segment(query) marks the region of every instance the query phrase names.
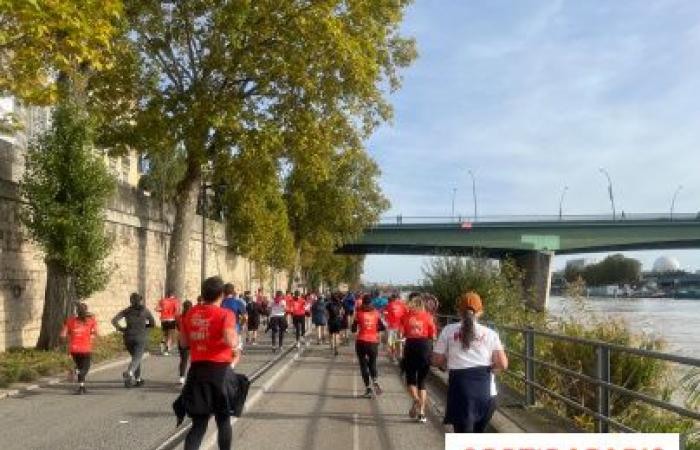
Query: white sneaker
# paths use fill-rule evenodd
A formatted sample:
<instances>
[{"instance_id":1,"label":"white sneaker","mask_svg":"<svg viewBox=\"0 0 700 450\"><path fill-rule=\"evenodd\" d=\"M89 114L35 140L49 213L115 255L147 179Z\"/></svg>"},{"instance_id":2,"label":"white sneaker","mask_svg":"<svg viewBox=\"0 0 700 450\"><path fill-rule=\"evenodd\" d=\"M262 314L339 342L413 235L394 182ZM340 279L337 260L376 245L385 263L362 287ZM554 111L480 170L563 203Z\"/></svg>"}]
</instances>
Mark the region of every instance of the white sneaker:
<instances>
[{"instance_id":1,"label":"white sneaker","mask_svg":"<svg viewBox=\"0 0 700 450\"><path fill-rule=\"evenodd\" d=\"M185 383L185 377L180 377L179 379L179 383L180 385L184 385Z\"/></svg>"}]
</instances>

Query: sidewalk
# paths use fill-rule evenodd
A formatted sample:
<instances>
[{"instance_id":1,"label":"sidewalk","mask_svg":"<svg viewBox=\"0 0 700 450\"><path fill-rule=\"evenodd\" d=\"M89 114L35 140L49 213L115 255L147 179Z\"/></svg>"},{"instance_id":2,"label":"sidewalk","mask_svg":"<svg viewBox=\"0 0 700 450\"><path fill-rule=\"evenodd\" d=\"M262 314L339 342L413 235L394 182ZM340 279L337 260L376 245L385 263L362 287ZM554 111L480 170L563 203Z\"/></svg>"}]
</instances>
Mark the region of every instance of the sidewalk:
<instances>
[{"instance_id":1,"label":"sidewalk","mask_svg":"<svg viewBox=\"0 0 700 450\"><path fill-rule=\"evenodd\" d=\"M284 377L264 395L260 402L248 411L234 426L234 447L238 450L343 450L375 449L394 450L406 449L427 450L444 448L444 437L438 421L430 421L426 424L417 424L409 418L407 413L411 403L406 393L396 367L380 356L379 363L380 381L384 390L383 395L372 400L361 398L364 389L354 351L354 346L342 347L340 356L333 358L327 346L310 346Z\"/></svg>"},{"instance_id":2,"label":"sidewalk","mask_svg":"<svg viewBox=\"0 0 700 450\"><path fill-rule=\"evenodd\" d=\"M144 378L146 382L145 387L127 389L123 387L121 376L126 364L113 366L98 373L88 375L88 395L74 396L75 385L64 382L45 386L0 400L0 443L3 450L49 449L54 450L98 450L128 450L148 448L172 432L175 427L175 417L170 406L179 393L177 370L179 358L175 356L166 357L154 355L143 361ZM249 373L271 357L270 347L249 347L237 370L243 373Z\"/></svg>"}]
</instances>

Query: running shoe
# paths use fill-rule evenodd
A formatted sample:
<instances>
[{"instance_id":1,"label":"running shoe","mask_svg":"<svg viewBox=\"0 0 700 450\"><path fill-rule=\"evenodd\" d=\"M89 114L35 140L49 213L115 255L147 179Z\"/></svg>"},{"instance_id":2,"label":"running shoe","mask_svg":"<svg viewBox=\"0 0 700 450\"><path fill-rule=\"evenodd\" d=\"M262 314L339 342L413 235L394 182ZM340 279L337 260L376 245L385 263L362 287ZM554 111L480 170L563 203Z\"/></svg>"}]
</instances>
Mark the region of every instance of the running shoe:
<instances>
[{"instance_id":1,"label":"running shoe","mask_svg":"<svg viewBox=\"0 0 700 450\"><path fill-rule=\"evenodd\" d=\"M381 395L382 395L383 391L381 387L378 382L375 381L373 385L374 387L374 391L378 396Z\"/></svg>"},{"instance_id":2,"label":"running shoe","mask_svg":"<svg viewBox=\"0 0 700 450\"><path fill-rule=\"evenodd\" d=\"M75 393L77 395L81 395L86 394L86 390L85 386L79 386Z\"/></svg>"},{"instance_id":3,"label":"running shoe","mask_svg":"<svg viewBox=\"0 0 700 450\"><path fill-rule=\"evenodd\" d=\"M170 356L170 352L166 350L167 351L165 351L161 354L164 356Z\"/></svg>"},{"instance_id":4,"label":"running shoe","mask_svg":"<svg viewBox=\"0 0 700 450\"><path fill-rule=\"evenodd\" d=\"M427 418L426 418L425 414L419 414L417 420L420 423L425 423L427 422Z\"/></svg>"},{"instance_id":5,"label":"running shoe","mask_svg":"<svg viewBox=\"0 0 700 450\"><path fill-rule=\"evenodd\" d=\"M338 350L336 349L338 348L334 349L334 356L336 356L336 358L339 354Z\"/></svg>"},{"instance_id":6,"label":"running shoe","mask_svg":"<svg viewBox=\"0 0 700 450\"><path fill-rule=\"evenodd\" d=\"M128 388L132 387L133 379L133 375L131 374L127 371L126 371L121 375L123 376L124 384L125 387Z\"/></svg>"},{"instance_id":7,"label":"running shoe","mask_svg":"<svg viewBox=\"0 0 700 450\"><path fill-rule=\"evenodd\" d=\"M142 379L138 379L140 380L136 380L135 385L133 386L138 387L142 387L145 383L146 382Z\"/></svg>"},{"instance_id":8,"label":"running shoe","mask_svg":"<svg viewBox=\"0 0 700 450\"><path fill-rule=\"evenodd\" d=\"M373 392L371 388L369 387L367 387L365 392L363 395L363 397L369 399L373 398Z\"/></svg>"},{"instance_id":9,"label":"running shoe","mask_svg":"<svg viewBox=\"0 0 700 450\"><path fill-rule=\"evenodd\" d=\"M180 385L184 385L185 383L185 377L180 377L179 379L179 383Z\"/></svg>"}]
</instances>

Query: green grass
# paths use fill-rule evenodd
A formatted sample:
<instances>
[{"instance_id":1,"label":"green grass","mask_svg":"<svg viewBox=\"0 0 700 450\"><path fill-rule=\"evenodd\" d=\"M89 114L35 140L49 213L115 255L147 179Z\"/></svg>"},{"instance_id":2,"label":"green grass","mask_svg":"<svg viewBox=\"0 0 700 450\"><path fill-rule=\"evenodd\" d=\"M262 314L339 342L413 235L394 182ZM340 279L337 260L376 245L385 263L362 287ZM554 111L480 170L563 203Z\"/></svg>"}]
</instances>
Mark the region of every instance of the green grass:
<instances>
[{"instance_id":1,"label":"green grass","mask_svg":"<svg viewBox=\"0 0 700 450\"><path fill-rule=\"evenodd\" d=\"M12 348L0 354L0 388L4 388L15 382L31 382L43 376L62 374L74 366L65 349L50 351L43 351L32 348ZM94 343L92 357L92 364L97 363L117 357L124 353L124 347L121 334L117 333L97 337ZM161 338L160 329L150 331L148 350L157 349Z\"/></svg>"}]
</instances>

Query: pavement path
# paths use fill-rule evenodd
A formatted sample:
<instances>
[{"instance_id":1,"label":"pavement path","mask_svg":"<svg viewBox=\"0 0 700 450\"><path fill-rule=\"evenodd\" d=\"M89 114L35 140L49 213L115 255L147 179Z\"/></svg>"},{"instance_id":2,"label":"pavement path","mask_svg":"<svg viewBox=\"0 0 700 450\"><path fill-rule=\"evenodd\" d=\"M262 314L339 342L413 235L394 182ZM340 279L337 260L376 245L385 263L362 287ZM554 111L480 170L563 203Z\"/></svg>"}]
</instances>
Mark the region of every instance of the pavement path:
<instances>
[{"instance_id":1,"label":"pavement path","mask_svg":"<svg viewBox=\"0 0 700 450\"><path fill-rule=\"evenodd\" d=\"M75 385L66 383L45 386L0 400L0 449L5 450L69 450L94 450L98 449L121 450L145 449L160 441L173 431L176 423L170 406L180 391L177 374L179 357L151 356L143 361L143 374L146 384L141 388L125 389L120 377L125 365L113 367L88 376L88 394L83 396L74 395ZM261 347L248 348L241 363L236 369L242 373L250 373L272 357L270 347Z\"/></svg>"},{"instance_id":2,"label":"pavement path","mask_svg":"<svg viewBox=\"0 0 700 450\"><path fill-rule=\"evenodd\" d=\"M234 449L240 450L346 450L373 449L394 450L406 449L435 450L444 449L444 434L438 419L432 416L427 424L417 424L408 417L408 410L411 405L395 365L380 357L379 372L384 394L371 400L363 398L364 388L352 346L343 347L339 357L333 357L326 346L321 347L312 345L305 350L302 357L294 363L290 371L265 394L260 401L249 410L234 424Z\"/></svg>"}]
</instances>

